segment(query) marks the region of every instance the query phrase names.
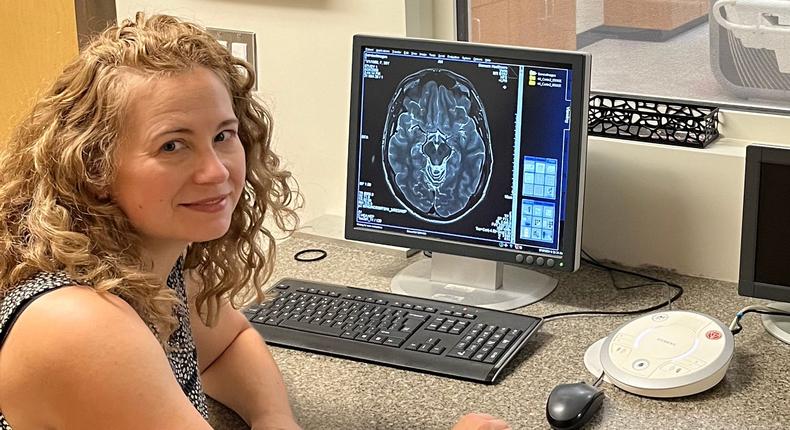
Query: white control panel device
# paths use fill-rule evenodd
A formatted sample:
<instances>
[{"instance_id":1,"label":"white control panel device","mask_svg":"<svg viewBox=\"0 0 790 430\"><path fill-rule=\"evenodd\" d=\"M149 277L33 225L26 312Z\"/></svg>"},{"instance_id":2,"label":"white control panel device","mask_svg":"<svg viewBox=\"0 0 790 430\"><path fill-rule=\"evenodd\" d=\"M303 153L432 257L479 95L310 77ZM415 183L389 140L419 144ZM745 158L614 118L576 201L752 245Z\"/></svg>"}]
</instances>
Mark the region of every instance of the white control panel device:
<instances>
[{"instance_id":1,"label":"white control panel device","mask_svg":"<svg viewBox=\"0 0 790 430\"><path fill-rule=\"evenodd\" d=\"M664 398L688 396L707 390L722 380L729 366L734 350L734 338L728 327L716 319L700 313L688 311L665 311L645 315L629 322L612 332L600 345L600 368L605 372L607 380L624 390L641 396Z\"/></svg>"}]
</instances>

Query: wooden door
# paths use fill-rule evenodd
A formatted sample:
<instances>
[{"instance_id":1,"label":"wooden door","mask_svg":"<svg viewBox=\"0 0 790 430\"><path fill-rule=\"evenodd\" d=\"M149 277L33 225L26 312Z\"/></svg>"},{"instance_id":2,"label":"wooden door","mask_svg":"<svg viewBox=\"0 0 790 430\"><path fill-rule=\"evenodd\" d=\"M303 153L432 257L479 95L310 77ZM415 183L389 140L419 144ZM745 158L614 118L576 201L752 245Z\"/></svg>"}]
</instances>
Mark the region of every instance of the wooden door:
<instances>
[{"instance_id":1,"label":"wooden door","mask_svg":"<svg viewBox=\"0 0 790 430\"><path fill-rule=\"evenodd\" d=\"M11 130L22 115L29 110L37 95L46 89L51 81L59 74L65 64L78 53L78 42L74 0L44 0L40 1L20 0L1 0L0 5L0 14L4 19L0 29L0 92L2 96L0 106L0 144L4 144Z\"/></svg>"},{"instance_id":2,"label":"wooden door","mask_svg":"<svg viewBox=\"0 0 790 430\"><path fill-rule=\"evenodd\" d=\"M0 31L0 99L0 144L4 144L12 129L23 115L28 112L34 102L68 62L79 53L78 43L84 43L116 20L115 2L110 0L0 0L0 17L4 18Z\"/></svg>"}]
</instances>

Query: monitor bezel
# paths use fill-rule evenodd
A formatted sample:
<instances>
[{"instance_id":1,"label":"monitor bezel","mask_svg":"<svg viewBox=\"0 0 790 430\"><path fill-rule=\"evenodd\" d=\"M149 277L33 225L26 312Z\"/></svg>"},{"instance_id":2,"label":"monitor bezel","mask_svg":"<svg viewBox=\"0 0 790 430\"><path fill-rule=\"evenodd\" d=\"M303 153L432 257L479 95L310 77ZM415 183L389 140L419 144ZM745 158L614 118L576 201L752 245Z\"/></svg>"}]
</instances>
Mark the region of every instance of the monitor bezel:
<instances>
[{"instance_id":1,"label":"monitor bezel","mask_svg":"<svg viewBox=\"0 0 790 430\"><path fill-rule=\"evenodd\" d=\"M790 148L775 147L760 145L748 145L746 149L741 246L738 291L739 295L744 296L784 302L790 302L790 286L759 282L755 280L757 233L761 171L763 164L777 164L790 166Z\"/></svg>"},{"instance_id":2,"label":"monitor bezel","mask_svg":"<svg viewBox=\"0 0 790 430\"><path fill-rule=\"evenodd\" d=\"M421 39L355 35L353 39L350 113L345 224L345 239L353 240L512 263L527 261L526 257L530 255L555 260L552 269L564 271L576 271L580 265L581 239L587 140L587 123L591 56L587 53L471 43ZM405 234L355 226L358 165L356 160L360 142L360 110L361 72L362 51L366 47L446 52L450 54L492 57L496 59L561 65L567 65L574 73L572 84L572 99L580 102L572 103L571 118L579 118L571 123L571 140L569 158L566 214L577 214L565 222L565 230L559 249L563 251L562 257L547 253L487 246L453 241L437 238L423 238ZM579 172L579 178L573 178L573 172Z\"/></svg>"}]
</instances>

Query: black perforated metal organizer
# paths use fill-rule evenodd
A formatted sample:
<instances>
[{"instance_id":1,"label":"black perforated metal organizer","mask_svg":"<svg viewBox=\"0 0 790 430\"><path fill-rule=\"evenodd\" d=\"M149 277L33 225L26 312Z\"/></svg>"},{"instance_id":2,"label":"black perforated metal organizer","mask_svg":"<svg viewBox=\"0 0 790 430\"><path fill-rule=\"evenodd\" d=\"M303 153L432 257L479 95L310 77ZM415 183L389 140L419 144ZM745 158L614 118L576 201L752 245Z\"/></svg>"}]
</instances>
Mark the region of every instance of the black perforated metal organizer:
<instances>
[{"instance_id":1,"label":"black perforated metal organizer","mask_svg":"<svg viewBox=\"0 0 790 430\"><path fill-rule=\"evenodd\" d=\"M591 96L589 106L588 135L632 140L697 148L703 148L719 137L718 126L718 118L719 108L714 106L696 105L681 103L655 101L651 100L598 94Z\"/></svg>"}]
</instances>

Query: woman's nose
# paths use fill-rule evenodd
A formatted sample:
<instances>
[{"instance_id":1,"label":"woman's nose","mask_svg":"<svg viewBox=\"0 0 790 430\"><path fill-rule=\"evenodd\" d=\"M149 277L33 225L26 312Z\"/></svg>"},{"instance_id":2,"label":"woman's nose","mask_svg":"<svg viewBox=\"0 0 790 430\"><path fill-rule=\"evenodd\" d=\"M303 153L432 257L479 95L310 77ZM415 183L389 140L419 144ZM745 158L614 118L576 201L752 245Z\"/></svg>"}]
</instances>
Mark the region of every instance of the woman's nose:
<instances>
[{"instance_id":1,"label":"woman's nose","mask_svg":"<svg viewBox=\"0 0 790 430\"><path fill-rule=\"evenodd\" d=\"M228 180L229 175L229 171L223 159L212 149L200 155L194 174L194 181L197 183L222 183Z\"/></svg>"}]
</instances>

